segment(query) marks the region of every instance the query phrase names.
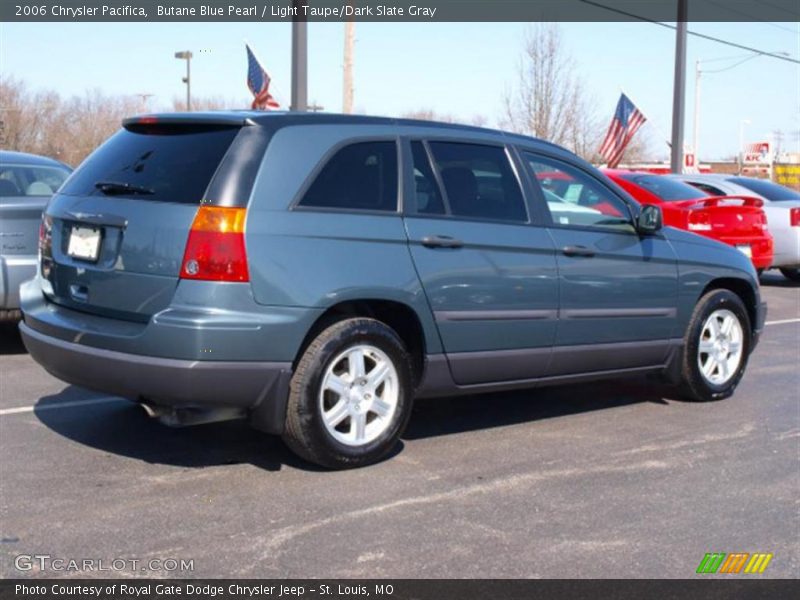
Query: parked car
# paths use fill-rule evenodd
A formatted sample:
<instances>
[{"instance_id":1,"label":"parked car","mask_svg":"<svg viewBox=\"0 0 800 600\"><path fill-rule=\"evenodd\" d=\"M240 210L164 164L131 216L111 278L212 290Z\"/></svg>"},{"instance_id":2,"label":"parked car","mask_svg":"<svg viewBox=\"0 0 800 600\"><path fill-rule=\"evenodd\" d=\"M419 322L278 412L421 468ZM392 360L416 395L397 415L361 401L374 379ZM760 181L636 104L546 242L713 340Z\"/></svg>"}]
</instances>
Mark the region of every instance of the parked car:
<instances>
[{"instance_id":1,"label":"parked car","mask_svg":"<svg viewBox=\"0 0 800 600\"><path fill-rule=\"evenodd\" d=\"M794 190L766 180L753 178L719 174L694 175L688 174L673 176L711 195L725 195L748 194L761 198L764 202L763 210L767 216L767 224L774 241L774 254L771 268L777 268L787 279L800 282L800 193Z\"/></svg>"},{"instance_id":2,"label":"parked car","mask_svg":"<svg viewBox=\"0 0 800 600\"><path fill-rule=\"evenodd\" d=\"M302 457L328 467L362 466L380 459L390 451L406 425L414 398L476 393L648 373L663 375L696 401L723 398L733 394L765 322L755 269L742 253L715 241L662 226L659 207L641 206L591 166L556 145L521 136L471 127L363 116L234 112L146 116L132 119L80 166L48 206L43 221L41 266L36 279L23 286L23 340L34 359L64 381L139 401L153 414L181 423L224 416L246 416L255 427L279 435ZM535 174L547 170L571 179L568 198L545 195ZM591 198L594 206L562 211L550 207L575 199Z\"/></svg>"},{"instance_id":3,"label":"parked car","mask_svg":"<svg viewBox=\"0 0 800 600\"><path fill-rule=\"evenodd\" d=\"M627 191L638 201L645 204L657 204L662 208L665 224L699 234L732 245L749 257L759 272L769 267L773 260L773 239L767 228L767 217L762 209L763 201L751 193L711 196L686 183L660 175L631 171L605 169L604 173Z\"/></svg>"},{"instance_id":4,"label":"parked car","mask_svg":"<svg viewBox=\"0 0 800 600\"><path fill-rule=\"evenodd\" d=\"M18 320L20 316L19 305L19 287L22 282L33 277L36 273L38 232L43 209L55 190L59 188L71 171L70 167L52 159L31 154L7 151L0 151L0 322Z\"/></svg>"}]
</instances>

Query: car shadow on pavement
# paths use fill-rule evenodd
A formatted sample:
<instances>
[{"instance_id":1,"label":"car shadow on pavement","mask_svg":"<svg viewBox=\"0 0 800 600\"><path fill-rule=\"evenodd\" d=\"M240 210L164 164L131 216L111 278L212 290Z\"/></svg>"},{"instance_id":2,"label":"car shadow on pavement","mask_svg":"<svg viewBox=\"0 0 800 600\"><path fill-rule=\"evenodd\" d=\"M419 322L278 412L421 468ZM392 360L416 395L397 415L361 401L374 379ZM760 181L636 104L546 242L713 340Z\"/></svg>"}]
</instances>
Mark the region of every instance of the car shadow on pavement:
<instances>
[{"instance_id":1,"label":"car shadow on pavement","mask_svg":"<svg viewBox=\"0 0 800 600\"><path fill-rule=\"evenodd\" d=\"M24 354L26 351L21 339L18 328L17 323L0 323L0 355L7 355Z\"/></svg>"},{"instance_id":2,"label":"car shadow on pavement","mask_svg":"<svg viewBox=\"0 0 800 600\"><path fill-rule=\"evenodd\" d=\"M58 394L42 397L33 412L46 427L68 439L98 450L150 463L189 468L201 468L246 463L270 471L279 471L283 465L309 471L326 471L298 458L287 449L278 437L256 431L244 420L231 421L177 428L164 425L146 415L142 406L124 400L104 402L102 397L75 386L68 386ZM597 411L644 402L666 404L667 391L638 380L626 380L508 392L417 401L410 423L402 439L412 440L536 421L579 413ZM388 458L401 453L404 445L401 440ZM52 408L63 403L72 404L63 408Z\"/></svg>"},{"instance_id":3,"label":"car shadow on pavement","mask_svg":"<svg viewBox=\"0 0 800 600\"><path fill-rule=\"evenodd\" d=\"M648 402L667 405L673 395L669 389L643 380L628 380L597 382L590 384L537 388L519 391L433 399L424 399L417 401L409 426L403 438L410 440L518 424Z\"/></svg>"},{"instance_id":4,"label":"car shadow on pavement","mask_svg":"<svg viewBox=\"0 0 800 600\"><path fill-rule=\"evenodd\" d=\"M760 284L764 287L787 288L795 288L800 287L800 283L792 281L777 272L773 273L764 273L760 278Z\"/></svg>"},{"instance_id":5,"label":"car shadow on pavement","mask_svg":"<svg viewBox=\"0 0 800 600\"><path fill-rule=\"evenodd\" d=\"M124 400L52 408L58 404L93 400L99 397L75 386L68 386L61 393L41 398L34 409L35 415L46 427L68 439L98 450L151 463L190 468L199 468L239 464L249 464L270 471L278 471L284 464L307 470L315 468L292 455L278 437L265 434L252 429L245 420L230 421L185 427L169 427L149 417L141 406Z\"/></svg>"}]
</instances>

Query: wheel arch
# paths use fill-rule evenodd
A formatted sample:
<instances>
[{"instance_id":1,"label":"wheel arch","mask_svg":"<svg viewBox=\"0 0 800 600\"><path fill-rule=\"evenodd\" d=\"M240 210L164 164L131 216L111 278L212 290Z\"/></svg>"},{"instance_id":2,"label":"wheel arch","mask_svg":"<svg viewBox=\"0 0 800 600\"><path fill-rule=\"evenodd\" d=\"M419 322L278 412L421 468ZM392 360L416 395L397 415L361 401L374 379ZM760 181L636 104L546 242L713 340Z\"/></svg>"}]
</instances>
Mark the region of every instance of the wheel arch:
<instances>
[{"instance_id":1,"label":"wheel arch","mask_svg":"<svg viewBox=\"0 0 800 600\"><path fill-rule=\"evenodd\" d=\"M421 382L424 374L426 357L431 347L430 333L427 333L421 317L411 305L397 300L377 297L366 297L343 300L328 307L323 314L319 316L309 329L301 344L293 363L294 369L308 346L326 328L337 322L348 318L363 317L372 318L382 322L393 329L401 339L411 355L414 369L413 375L415 387Z\"/></svg>"},{"instance_id":2,"label":"wheel arch","mask_svg":"<svg viewBox=\"0 0 800 600\"><path fill-rule=\"evenodd\" d=\"M758 295L756 291L750 283L744 279L731 277L724 277L711 280L704 288L698 299L701 298L711 291L721 289L730 291L738 296L742 301L747 311L750 322L751 332L753 332L757 326Z\"/></svg>"}]
</instances>

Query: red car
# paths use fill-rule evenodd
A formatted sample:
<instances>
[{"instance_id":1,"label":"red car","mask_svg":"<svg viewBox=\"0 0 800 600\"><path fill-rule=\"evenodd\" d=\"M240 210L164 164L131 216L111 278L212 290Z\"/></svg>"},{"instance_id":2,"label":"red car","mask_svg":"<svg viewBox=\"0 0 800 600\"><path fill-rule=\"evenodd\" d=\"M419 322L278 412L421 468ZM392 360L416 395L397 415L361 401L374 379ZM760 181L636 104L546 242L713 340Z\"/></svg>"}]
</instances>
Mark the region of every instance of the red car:
<instances>
[{"instance_id":1,"label":"red car","mask_svg":"<svg viewBox=\"0 0 800 600\"><path fill-rule=\"evenodd\" d=\"M759 272L771 265L773 256L773 239L767 229L767 219L762 209L763 201L759 198L748 196L711 196L684 182L654 174L622 170L604 169L604 173L642 204L656 204L662 208L664 224L706 236L736 247L749 256Z\"/></svg>"}]
</instances>

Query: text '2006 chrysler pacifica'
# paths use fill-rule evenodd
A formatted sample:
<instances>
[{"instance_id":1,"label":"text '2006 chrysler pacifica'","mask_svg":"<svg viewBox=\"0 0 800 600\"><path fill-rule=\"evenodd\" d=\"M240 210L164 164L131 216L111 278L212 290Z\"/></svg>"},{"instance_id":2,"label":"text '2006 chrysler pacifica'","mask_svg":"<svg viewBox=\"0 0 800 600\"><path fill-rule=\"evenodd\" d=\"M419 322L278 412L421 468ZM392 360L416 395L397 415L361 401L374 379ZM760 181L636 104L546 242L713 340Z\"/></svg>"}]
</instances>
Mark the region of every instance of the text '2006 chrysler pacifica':
<instances>
[{"instance_id":1,"label":"text '2006 chrysler pacifica'","mask_svg":"<svg viewBox=\"0 0 800 600\"><path fill-rule=\"evenodd\" d=\"M70 383L132 399L168 421L189 423L214 415L246 417L256 428L279 435L300 456L327 467L361 466L378 460L390 451L406 425L414 398L494 391L646 373L660 375L692 400L729 397L739 382L766 319L754 267L741 252L715 241L663 226L657 206L641 206L591 166L557 146L534 139L484 129L395 119L330 115L230 112L148 116L131 119L77 169L49 204L42 219L38 276L21 287L22 336L32 356L54 375Z\"/></svg>"}]
</instances>

